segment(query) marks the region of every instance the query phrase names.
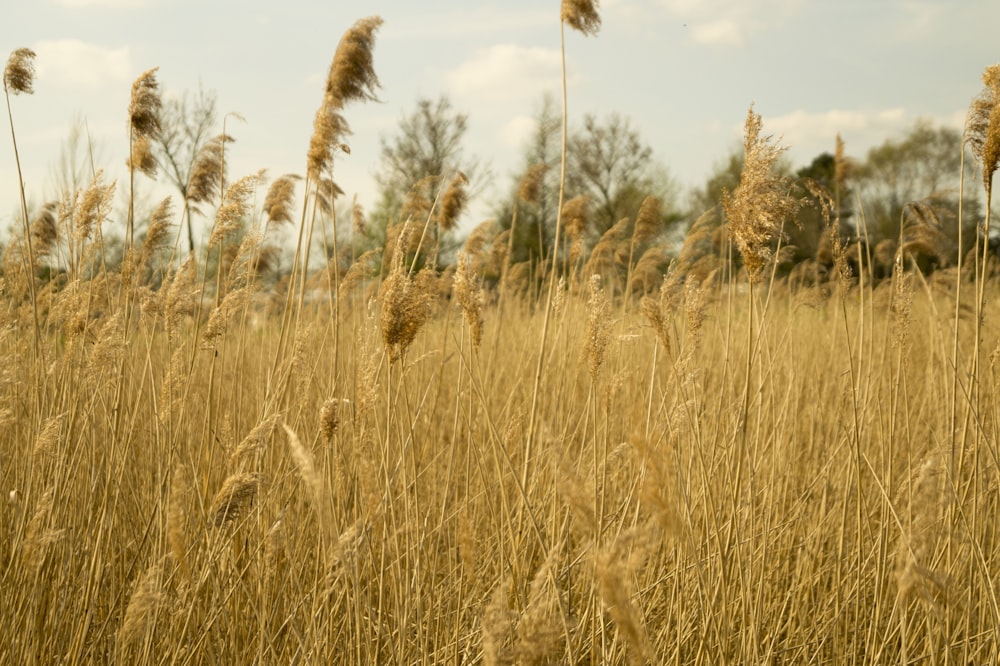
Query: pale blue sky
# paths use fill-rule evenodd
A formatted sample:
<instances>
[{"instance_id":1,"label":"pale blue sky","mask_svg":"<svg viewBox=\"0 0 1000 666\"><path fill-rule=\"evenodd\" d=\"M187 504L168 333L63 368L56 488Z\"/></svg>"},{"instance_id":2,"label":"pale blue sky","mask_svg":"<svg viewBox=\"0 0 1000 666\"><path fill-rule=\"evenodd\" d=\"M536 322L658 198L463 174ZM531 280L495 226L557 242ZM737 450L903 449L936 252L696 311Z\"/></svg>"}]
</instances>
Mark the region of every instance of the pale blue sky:
<instances>
[{"instance_id":1,"label":"pale blue sky","mask_svg":"<svg viewBox=\"0 0 1000 666\"><path fill-rule=\"evenodd\" d=\"M29 199L39 202L55 196L51 173L75 116L85 116L103 166L124 192L125 120L131 82L146 69L157 66L165 95L202 85L218 93L220 112L239 112L247 121L232 123L231 179L266 168L270 176L304 171L306 149L329 65L340 36L356 19L377 13L386 21L376 37L374 64L382 83L380 104L351 104L345 114L353 129L350 155L337 158L335 178L367 207L373 205L380 136L387 135L420 96L448 95L471 120L465 150L489 163L504 191L510 174L520 166L521 143L544 92L559 93L559 3L555 0L423 0L386 0L382 2L130 0L37 0L7 4L0 29L2 55L24 45L37 51L36 94L11 98ZM627 117L682 186L696 185L739 143L742 123L751 102L763 117L765 132L780 137L796 167L832 146L839 131L850 154L861 158L869 147L902 134L921 116L960 128L970 100L982 90L982 69L1000 60L1000 3L995 0L842 0L836 3L801 0L606 0L599 5L604 26L595 38L568 32L570 120L617 111ZM8 228L19 205L9 130L0 142L0 227ZM470 227L486 216L485 199L497 193L486 190L463 224Z\"/></svg>"}]
</instances>

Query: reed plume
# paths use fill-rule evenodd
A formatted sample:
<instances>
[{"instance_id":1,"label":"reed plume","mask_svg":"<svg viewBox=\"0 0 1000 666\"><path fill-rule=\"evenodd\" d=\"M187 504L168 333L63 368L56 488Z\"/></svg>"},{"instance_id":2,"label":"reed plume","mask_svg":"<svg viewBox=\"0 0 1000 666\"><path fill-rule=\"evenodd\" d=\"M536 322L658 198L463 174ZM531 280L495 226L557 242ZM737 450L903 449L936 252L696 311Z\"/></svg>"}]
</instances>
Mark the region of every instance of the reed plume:
<instances>
[{"instance_id":1,"label":"reed plume","mask_svg":"<svg viewBox=\"0 0 1000 666\"><path fill-rule=\"evenodd\" d=\"M268 223L283 224L291 224L293 220L292 215L292 206L296 181L300 180L300 176L293 174L286 174L274 180L268 190L263 203L263 210L268 219Z\"/></svg>"},{"instance_id":2,"label":"reed plume","mask_svg":"<svg viewBox=\"0 0 1000 666\"><path fill-rule=\"evenodd\" d=\"M723 198L723 207L729 222L731 233L743 258L751 282L756 283L761 279L763 269L772 258L770 245L780 232L781 224L797 210L799 202L789 194L790 185L787 179L772 173L775 164L785 149L773 143L771 136L761 136L762 122L751 106L746 117L744 146L745 152L744 165L739 184L735 191L726 193Z\"/></svg>"},{"instance_id":3,"label":"reed plume","mask_svg":"<svg viewBox=\"0 0 1000 666\"><path fill-rule=\"evenodd\" d=\"M483 318L482 311L485 304L485 295L477 278L470 265L471 261L470 256L465 252L459 252L457 268L455 273L453 286L454 294L457 299L469 328L474 349L478 351L481 342L483 327Z\"/></svg>"},{"instance_id":4,"label":"reed plume","mask_svg":"<svg viewBox=\"0 0 1000 666\"><path fill-rule=\"evenodd\" d=\"M36 53L28 48L19 48L10 53L4 72L4 86L6 94L34 94L34 81L35 71L34 60Z\"/></svg>"},{"instance_id":5,"label":"reed plume","mask_svg":"<svg viewBox=\"0 0 1000 666\"><path fill-rule=\"evenodd\" d=\"M213 516L213 523L217 528L237 519L244 514L256 495L260 482L260 475L246 472L237 472L226 478L222 486L216 494L212 502L210 511Z\"/></svg>"},{"instance_id":6,"label":"reed plume","mask_svg":"<svg viewBox=\"0 0 1000 666\"><path fill-rule=\"evenodd\" d=\"M610 341L611 326L610 303L603 289L601 277L596 274L591 276L589 284L590 296L588 302L588 313L587 326L583 351L583 355L587 362L592 379L596 381L605 358L607 347Z\"/></svg>"},{"instance_id":7,"label":"reed plume","mask_svg":"<svg viewBox=\"0 0 1000 666\"><path fill-rule=\"evenodd\" d=\"M598 12L599 0L562 0L561 7L561 21L584 35L595 35L601 27L601 18Z\"/></svg>"},{"instance_id":8,"label":"reed plume","mask_svg":"<svg viewBox=\"0 0 1000 666\"><path fill-rule=\"evenodd\" d=\"M186 201L193 204L208 203L218 199L220 189L225 180L225 163L224 158L225 144L234 141L232 137L224 133L209 139L199 150L194 160L186 189Z\"/></svg>"},{"instance_id":9,"label":"reed plume","mask_svg":"<svg viewBox=\"0 0 1000 666\"><path fill-rule=\"evenodd\" d=\"M986 88L972 102L968 115L966 133L971 150L980 162L984 187L989 197L992 189L992 178L1000 163L1000 63L986 68L981 76Z\"/></svg>"},{"instance_id":10,"label":"reed plume","mask_svg":"<svg viewBox=\"0 0 1000 666\"><path fill-rule=\"evenodd\" d=\"M520 180L518 190L518 198L525 203L537 204L540 202L544 183L544 178L549 166L543 163L535 163L530 166Z\"/></svg>"},{"instance_id":11,"label":"reed plume","mask_svg":"<svg viewBox=\"0 0 1000 666\"><path fill-rule=\"evenodd\" d=\"M129 125L134 138L153 138L160 129L160 119L159 115L162 105L156 73L159 68L152 68L139 76L133 83L129 109Z\"/></svg>"},{"instance_id":12,"label":"reed plume","mask_svg":"<svg viewBox=\"0 0 1000 666\"><path fill-rule=\"evenodd\" d=\"M352 101L379 101L374 92L380 85L373 64L374 35L384 21L379 16L372 16L359 20L345 32L339 43L328 75L326 91L340 106Z\"/></svg>"},{"instance_id":13,"label":"reed plume","mask_svg":"<svg viewBox=\"0 0 1000 666\"><path fill-rule=\"evenodd\" d=\"M466 190L469 182L465 174L459 171L449 184L441 198L438 215L438 228L443 231L449 231L455 228L459 218L466 204L468 196Z\"/></svg>"}]
</instances>

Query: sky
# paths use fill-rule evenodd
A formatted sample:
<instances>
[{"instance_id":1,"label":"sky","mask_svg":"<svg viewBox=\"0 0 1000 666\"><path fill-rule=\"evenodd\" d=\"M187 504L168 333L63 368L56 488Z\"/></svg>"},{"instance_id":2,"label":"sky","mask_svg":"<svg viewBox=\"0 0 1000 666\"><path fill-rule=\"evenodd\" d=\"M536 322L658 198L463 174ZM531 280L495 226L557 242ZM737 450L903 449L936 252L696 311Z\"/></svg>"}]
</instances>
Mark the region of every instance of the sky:
<instances>
[{"instance_id":1,"label":"sky","mask_svg":"<svg viewBox=\"0 0 1000 666\"><path fill-rule=\"evenodd\" d=\"M313 119L322 99L327 72L341 35L358 19L375 14L385 19L375 41L374 64L380 80L379 103L350 103L344 114L352 128L349 154L336 157L335 180L368 209L375 203L380 144L421 99L446 95L470 120L463 151L488 165L493 177L469 207L462 226L467 229L489 216L490 202L509 191L511 180L522 167L526 137L545 94L561 95L559 3L554 0L385 0L381 2L185 0L36 0L7 3L0 29L3 54L25 46L37 52L35 94L11 97L10 103L28 201L39 203L57 197L56 167L74 125L84 124L94 147L95 163L118 182L119 198L128 190L124 164L128 151L126 121L131 82L154 66L165 98L201 88L217 93L219 110L236 142L227 148L230 180L265 169L270 177L304 172ZM1000 2L989 0L605 0L598 5L603 27L591 37L566 30L569 124L580 124L584 115L622 114L652 149L654 157L684 189L699 185L741 144L742 126L751 103L796 168L832 150L839 132L849 155L862 160L869 148L903 136L919 118L961 129L970 101L982 91L982 70L1000 61ZM9 127L0 141L0 230L18 221L18 179ZM154 203L169 191L138 176L140 194Z\"/></svg>"}]
</instances>

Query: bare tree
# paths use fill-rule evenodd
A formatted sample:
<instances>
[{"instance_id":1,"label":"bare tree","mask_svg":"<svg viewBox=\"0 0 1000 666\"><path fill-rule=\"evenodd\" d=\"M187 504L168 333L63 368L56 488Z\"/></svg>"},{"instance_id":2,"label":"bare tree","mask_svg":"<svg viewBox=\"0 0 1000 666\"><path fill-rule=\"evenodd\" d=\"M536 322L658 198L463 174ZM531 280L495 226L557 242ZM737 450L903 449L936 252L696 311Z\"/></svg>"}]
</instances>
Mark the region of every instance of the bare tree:
<instances>
[{"instance_id":1,"label":"bare tree","mask_svg":"<svg viewBox=\"0 0 1000 666\"><path fill-rule=\"evenodd\" d=\"M192 198L192 176L195 171L195 164L199 154L209 141L216 118L217 97L215 92L199 88L197 92L186 91L179 96L166 100L160 114L160 130L155 137L153 151L159 167L179 192L184 203L184 216L186 221L189 250L194 251L194 238L192 222L192 203L197 203Z\"/></svg>"}]
</instances>

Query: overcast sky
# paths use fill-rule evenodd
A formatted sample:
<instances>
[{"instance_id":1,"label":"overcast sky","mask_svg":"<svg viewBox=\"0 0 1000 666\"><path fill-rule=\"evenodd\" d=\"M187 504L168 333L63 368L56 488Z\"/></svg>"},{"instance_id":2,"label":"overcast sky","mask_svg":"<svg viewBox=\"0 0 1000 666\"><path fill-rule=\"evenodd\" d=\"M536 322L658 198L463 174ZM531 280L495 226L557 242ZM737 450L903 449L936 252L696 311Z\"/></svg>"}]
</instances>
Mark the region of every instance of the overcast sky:
<instances>
[{"instance_id":1,"label":"overcast sky","mask_svg":"<svg viewBox=\"0 0 1000 666\"><path fill-rule=\"evenodd\" d=\"M380 137L388 136L420 97L450 96L456 109L470 115L466 152L490 164L502 192L520 163L524 140L544 93L560 90L559 7L558 0L385 0L381 2L213 0L35 0L7 3L0 29L4 56L20 46L37 51L35 95L11 98L28 199L39 203L56 195L52 172L75 118L85 118L101 167L120 180L119 191L126 190L122 166L127 155L126 114L132 80L154 66L165 96L201 86L217 92L220 112L238 112L246 122L230 121L229 130L238 140L229 150L231 179L266 168L270 176L304 171L306 150L332 56L343 32L359 18L377 13L386 21L376 36L374 62L382 84L379 103L351 104L345 114L353 130L350 155L337 157L335 176L342 188L372 206ZM739 144L743 120L751 102L763 118L765 132L780 138L796 168L832 147L839 131L850 155L862 158L869 147L903 135L919 117L961 128L970 100L982 90L981 71L1000 60L1000 3L995 0L605 0L599 4L604 26L594 38L567 31L570 123L579 122L587 112L602 117L614 111L626 116L670 173L685 187L699 184ZM7 130L0 144L0 227L9 227L19 206L12 142ZM486 191L463 224L468 228L486 214L485 200L497 192Z\"/></svg>"}]
</instances>

